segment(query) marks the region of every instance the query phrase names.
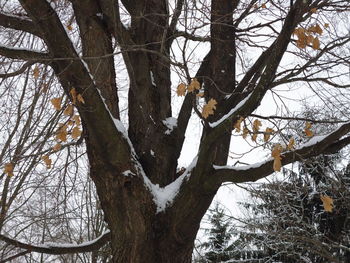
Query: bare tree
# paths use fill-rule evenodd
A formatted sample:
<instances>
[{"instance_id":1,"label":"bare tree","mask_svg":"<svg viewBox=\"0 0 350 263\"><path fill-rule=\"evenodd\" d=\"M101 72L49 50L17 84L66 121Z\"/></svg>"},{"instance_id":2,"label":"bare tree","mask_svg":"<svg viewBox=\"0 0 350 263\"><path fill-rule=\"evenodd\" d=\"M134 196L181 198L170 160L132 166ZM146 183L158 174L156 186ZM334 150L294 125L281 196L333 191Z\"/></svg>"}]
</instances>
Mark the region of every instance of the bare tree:
<instances>
[{"instance_id":1,"label":"bare tree","mask_svg":"<svg viewBox=\"0 0 350 263\"><path fill-rule=\"evenodd\" d=\"M222 182L242 183L264 178L278 169L278 160L284 165L308 157L338 150L349 143L348 101L349 31L346 27L346 19L350 6L347 0L342 0L250 1L213 0L193 1L171 1L49 0L29 0L9 1L1 0L0 22L2 43L0 47L3 95L10 99L5 108L13 113L3 129L15 131L16 137L9 132L4 138L12 148L3 155L2 195L1 220L6 226L10 206L18 196L13 190L8 196L8 187L16 181L19 190L29 175L40 169L28 167L31 163L36 166L41 158L49 170L42 176L54 176L59 168L66 169L62 175L77 174L78 161L70 155L70 150L84 142L89 164L84 171L93 180L109 231L90 242L78 245L38 244L20 242L15 236L1 235L2 241L30 252L61 254L95 251L110 240L112 262L190 262L194 242L201 220ZM284 121L334 122L334 129L329 133L318 136L254 165L240 167L226 166L234 124L238 131L240 122L245 123L244 134L251 134L255 142L259 133L264 133L266 142L258 141L261 147L268 146L268 135L274 134L276 139L285 140L281 133L270 130L260 131L260 121L252 121L252 117L272 121L280 130ZM257 115L256 111L268 94L286 104L288 100L278 88L293 87L292 83L302 83L321 107L330 107L340 113L337 120L296 118L294 114L270 116ZM190 166L185 169L177 169L179 157L184 143L186 130L193 112L200 117L203 126L198 153ZM42 78L43 84L30 85L33 99L51 101L56 111L45 104L33 108L33 115L42 114L24 142L32 144L24 149L14 139L28 134L25 125L16 126L16 117L21 123L28 118L29 110L21 111L21 94L27 95L25 79L35 83ZM178 112L173 114L171 79L182 83L177 88L178 95L185 95ZM127 117L123 108L123 86L116 74L124 65L127 73ZM312 137L309 122L304 140ZM55 157L62 149L66 150L60 159ZM34 150L32 154L25 154L29 149ZM290 89L285 93L295 95ZM254 126L248 129L250 120ZM26 100L24 105L32 105ZM80 117L83 129L81 134Z\"/></svg>"}]
</instances>

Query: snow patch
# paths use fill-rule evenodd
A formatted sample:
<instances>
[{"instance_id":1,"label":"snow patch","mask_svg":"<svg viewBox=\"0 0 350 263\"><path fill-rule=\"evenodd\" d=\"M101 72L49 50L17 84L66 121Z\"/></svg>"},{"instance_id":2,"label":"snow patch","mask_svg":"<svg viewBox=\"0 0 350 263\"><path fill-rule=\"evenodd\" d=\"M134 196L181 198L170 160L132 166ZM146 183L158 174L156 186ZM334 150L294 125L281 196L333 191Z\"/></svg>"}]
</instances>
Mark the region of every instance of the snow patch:
<instances>
[{"instance_id":1,"label":"snow patch","mask_svg":"<svg viewBox=\"0 0 350 263\"><path fill-rule=\"evenodd\" d=\"M153 73L154 72L150 71L150 76L152 84L152 85L156 87L156 85Z\"/></svg>"},{"instance_id":2,"label":"snow patch","mask_svg":"<svg viewBox=\"0 0 350 263\"><path fill-rule=\"evenodd\" d=\"M269 162L273 160L273 158L269 158L265 160L264 161L255 163L253 164L241 166L229 166L231 165L223 166L213 165L213 167L215 170L228 169L238 171L242 171L251 169L256 168L258 168Z\"/></svg>"},{"instance_id":3,"label":"snow patch","mask_svg":"<svg viewBox=\"0 0 350 263\"><path fill-rule=\"evenodd\" d=\"M184 180L188 180L189 177L191 172L196 165L198 159L199 158L195 157L192 162L187 168L184 173L173 182L168 185L164 187L161 187L157 184L152 184L149 180L148 178L147 178L149 182L149 188L151 191L154 197L154 201L157 206L157 213L163 212L166 208L167 206L171 205L176 196L177 195Z\"/></svg>"},{"instance_id":4,"label":"snow patch","mask_svg":"<svg viewBox=\"0 0 350 263\"><path fill-rule=\"evenodd\" d=\"M127 170L122 173L124 176L135 176L135 174L129 170Z\"/></svg>"},{"instance_id":5,"label":"snow patch","mask_svg":"<svg viewBox=\"0 0 350 263\"><path fill-rule=\"evenodd\" d=\"M155 154L154 156L154 151L152 150L150 150L150 153L154 158Z\"/></svg>"},{"instance_id":6,"label":"snow patch","mask_svg":"<svg viewBox=\"0 0 350 263\"><path fill-rule=\"evenodd\" d=\"M316 144L324 139L328 136L330 135L328 134L324 135L321 135L312 137L310 140L300 146L300 148L303 148L311 146Z\"/></svg>"},{"instance_id":7,"label":"snow patch","mask_svg":"<svg viewBox=\"0 0 350 263\"><path fill-rule=\"evenodd\" d=\"M244 99L239 103L237 105L221 118L219 120L209 124L210 127L213 128L219 125L230 117L245 104L247 100L251 97L252 93L251 93Z\"/></svg>"},{"instance_id":8,"label":"snow patch","mask_svg":"<svg viewBox=\"0 0 350 263\"><path fill-rule=\"evenodd\" d=\"M47 242L42 245L36 247L49 248L78 248L88 246L93 244L100 240L104 236L109 233L110 233L110 230L107 230L98 237L95 239L89 241L83 242L79 244L65 243L61 243Z\"/></svg>"},{"instance_id":9,"label":"snow patch","mask_svg":"<svg viewBox=\"0 0 350 263\"><path fill-rule=\"evenodd\" d=\"M168 128L165 132L165 134L170 135L174 128L177 127L177 119L173 117L169 117L164 120L163 119L163 124Z\"/></svg>"}]
</instances>

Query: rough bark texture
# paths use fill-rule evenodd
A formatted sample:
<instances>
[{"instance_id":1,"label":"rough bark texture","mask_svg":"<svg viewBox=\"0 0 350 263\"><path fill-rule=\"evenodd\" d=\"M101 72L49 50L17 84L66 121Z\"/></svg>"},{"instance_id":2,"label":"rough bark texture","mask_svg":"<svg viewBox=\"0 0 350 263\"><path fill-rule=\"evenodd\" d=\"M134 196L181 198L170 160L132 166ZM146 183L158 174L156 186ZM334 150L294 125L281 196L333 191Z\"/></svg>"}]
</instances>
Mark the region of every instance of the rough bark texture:
<instances>
[{"instance_id":1,"label":"rough bark texture","mask_svg":"<svg viewBox=\"0 0 350 263\"><path fill-rule=\"evenodd\" d=\"M83 122L86 146L91 169L90 174L94 182L111 234L110 242L113 254L113 262L130 263L162 262L183 263L190 262L194 242L200 222L221 184L226 181L238 182L253 181L266 176L273 171L271 162L254 169L239 172L228 169L214 170L213 165L225 165L227 160L233 123L242 116L246 117L258 107L264 95L271 87L280 61L287 48L294 29L310 9L311 1L297 0L284 17L282 28L279 35L260 57L239 83L236 83L236 56L235 35L239 20L234 21L233 17L240 0L211 0L210 51L203 61L195 77L205 86L205 100L213 98L219 103L215 114L206 120L196 163L188 180L184 181L173 203L164 211L157 213L152 194L144 182L145 175L154 184L165 186L177 179L177 161L184 141L186 128L195 102L195 94L188 93L180 111L177 126L171 134L165 134L164 120L171 116L171 100L170 47L177 33L176 25L184 3L179 0L175 10L170 17L167 1L143 0L120 1L131 17L131 24L128 29L121 23L119 2L111 0L71 0L76 22L79 27L82 55L81 59L55 11L46 0L20 0L29 18L21 22L12 17L0 14L1 25L28 32L42 38L47 47L47 55L24 52L15 54L6 49L0 50L0 55L27 60L28 56L39 60L50 58L49 62L67 95L74 87L84 98L86 104L76 103ZM118 96L113 53L115 49L113 42L118 44L121 50L130 81L128 100L129 127L127 134L115 125L112 117L119 119ZM291 154L283 159L284 165L304 156L315 155L326 150L338 149L348 143L335 142L350 130L348 124L323 141L318 147L305 149L298 154ZM217 121L249 94L249 99L235 114L215 127L209 127L208 122ZM227 94L235 94L227 99Z\"/></svg>"}]
</instances>

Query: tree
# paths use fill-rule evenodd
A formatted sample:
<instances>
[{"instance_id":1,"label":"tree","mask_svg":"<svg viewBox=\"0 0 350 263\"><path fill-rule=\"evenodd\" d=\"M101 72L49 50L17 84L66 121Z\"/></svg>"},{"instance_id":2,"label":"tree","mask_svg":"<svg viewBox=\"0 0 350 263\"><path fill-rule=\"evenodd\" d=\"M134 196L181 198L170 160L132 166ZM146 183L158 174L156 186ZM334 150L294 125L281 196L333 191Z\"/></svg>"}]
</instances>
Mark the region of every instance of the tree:
<instances>
[{"instance_id":1,"label":"tree","mask_svg":"<svg viewBox=\"0 0 350 263\"><path fill-rule=\"evenodd\" d=\"M265 183L251 191L251 197L255 200L252 204L248 202L243 205L250 210L250 215L246 221L246 231L242 231L242 238L253 247L257 247L262 252L254 259L268 258L277 262L348 262L350 258L349 249L349 233L350 229L349 220L349 163L342 168L338 165L346 155L341 158L339 156L331 155L320 156L308 160L300 165L298 173L289 171L289 181L282 181L278 180L270 183ZM333 211L326 211L321 196L331 197L333 201Z\"/></svg>"},{"instance_id":2,"label":"tree","mask_svg":"<svg viewBox=\"0 0 350 263\"><path fill-rule=\"evenodd\" d=\"M56 158L57 167L80 167L71 154L72 147L84 144L89 164L83 171L93 180L109 231L93 241L76 246L41 246L20 242L13 236L1 235L1 239L8 244L30 251L53 254L77 253L97 250L109 240L111 249L112 262L190 262L194 242L201 220L222 182L244 183L264 178L286 164L323 153L336 151L349 143L350 124L347 119L346 70L349 64L348 48L349 36L345 26L350 5L348 1L308 0L262 2L255 0L247 1L215 0L210 1L98 0L21 0L17 2L7 0L1 5L0 18L2 44L0 48L3 96L4 107L8 109L9 123L3 126L8 149L4 151L1 160L5 172L2 176L1 225L10 229L9 211L17 211L13 205L29 174L39 170L39 162L44 162L49 171L40 175L54 175L54 158L63 148L62 159ZM332 131L282 153L282 146L276 147L272 158L252 166L234 167L226 166L233 127L240 131L240 122L244 123L244 133L264 146L258 135L264 133L267 142L272 132L281 142L286 139L271 130L260 132L260 121L255 119L252 129L247 128L253 117L283 125L283 120L295 119L307 124L305 141L311 136L311 122L330 122L337 124ZM301 82L318 96L321 105L339 109L341 116L335 120L297 119L292 112L286 116L260 116L255 112L269 93L284 101L284 97L278 91L278 86ZM198 153L191 165L184 170L176 169L192 112L198 115L203 125ZM177 114L172 113L172 72L177 73L178 95L186 95ZM127 115L123 119L124 114L121 85L115 76L125 65L127 74ZM30 108L27 99L29 93L32 101L42 101L41 105ZM50 99L57 112L48 109L47 103ZM199 53L209 47L207 55ZM14 141L22 142L16 149ZM321 37L323 31L327 31L327 36ZM201 57L197 62L193 54ZM16 115L20 125L16 125Z\"/></svg>"},{"instance_id":3,"label":"tree","mask_svg":"<svg viewBox=\"0 0 350 263\"><path fill-rule=\"evenodd\" d=\"M236 248L230 245L232 238L232 233L231 224L229 220L225 215L224 209L220 207L218 203L217 203L212 211L208 215L211 226L209 229L206 229L206 233L208 234L208 241L200 245L200 247L206 248L209 252L206 252L204 256L206 260L205 262L224 262L230 259L230 252Z\"/></svg>"}]
</instances>

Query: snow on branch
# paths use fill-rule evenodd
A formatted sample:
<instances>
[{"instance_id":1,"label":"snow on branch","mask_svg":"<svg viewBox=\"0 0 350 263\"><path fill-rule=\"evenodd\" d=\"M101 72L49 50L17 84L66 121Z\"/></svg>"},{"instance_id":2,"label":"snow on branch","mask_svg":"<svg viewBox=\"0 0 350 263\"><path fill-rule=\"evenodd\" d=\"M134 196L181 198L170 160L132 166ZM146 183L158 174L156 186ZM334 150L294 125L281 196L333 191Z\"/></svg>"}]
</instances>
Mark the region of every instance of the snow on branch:
<instances>
[{"instance_id":1,"label":"snow on branch","mask_svg":"<svg viewBox=\"0 0 350 263\"><path fill-rule=\"evenodd\" d=\"M177 178L176 180L164 187L161 187L157 184L153 184L147 177L143 177L146 185L150 190L153 195L153 199L157 207L157 213L163 212L167 207L167 206L171 205L173 201L177 195L180 189L183 182L188 179L190 175L192 170L193 170L197 163L198 158L196 156L190 165L189 165L182 175Z\"/></svg>"},{"instance_id":2,"label":"snow on branch","mask_svg":"<svg viewBox=\"0 0 350 263\"><path fill-rule=\"evenodd\" d=\"M33 245L24 243L10 238L0 234L0 239L10 245L27 250L31 252L34 252L57 255L64 254L80 253L96 251L106 244L110 239L110 231L108 230L96 239L78 244L71 244L49 243L45 243L41 245Z\"/></svg>"},{"instance_id":3,"label":"snow on branch","mask_svg":"<svg viewBox=\"0 0 350 263\"><path fill-rule=\"evenodd\" d=\"M209 124L210 127L213 128L219 125L223 122L228 119L232 116L234 116L237 111L247 102L253 93L250 93L246 98L241 101L233 108L226 114L218 120L214 122L210 123Z\"/></svg>"},{"instance_id":4,"label":"snow on branch","mask_svg":"<svg viewBox=\"0 0 350 263\"><path fill-rule=\"evenodd\" d=\"M285 152L281 154L282 160L282 164L285 165L296 161L300 161L324 153L333 153L340 150L347 145L350 144L350 136L342 137L350 132L350 123L345 123L334 131L325 135L317 136L314 137L296 149L292 151ZM226 182L241 183L259 180L273 173L274 171L273 166L274 158L268 158L267 160L250 165L234 167L236 166L213 166L216 172L214 176L217 177L220 182Z\"/></svg>"}]
</instances>

